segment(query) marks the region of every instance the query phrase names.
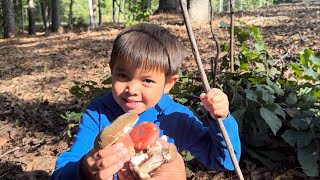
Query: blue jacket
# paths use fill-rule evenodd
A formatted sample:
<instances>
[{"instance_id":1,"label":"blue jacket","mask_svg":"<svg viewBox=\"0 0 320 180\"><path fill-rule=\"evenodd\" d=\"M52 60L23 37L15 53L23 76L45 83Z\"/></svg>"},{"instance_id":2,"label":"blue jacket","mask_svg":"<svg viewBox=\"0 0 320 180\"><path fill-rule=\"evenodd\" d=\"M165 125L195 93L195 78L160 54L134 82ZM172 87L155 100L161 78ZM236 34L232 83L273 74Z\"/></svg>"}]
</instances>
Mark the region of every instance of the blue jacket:
<instances>
[{"instance_id":1,"label":"blue jacket","mask_svg":"<svg viewBox=\"0 0 320 180\"><path fill-rule=\"evenodd\" d=\"M232 171L234 168L221 132L214 120L209 120L209 127L205 127L199 119L186 107L177 103L166 94L163 94L158 103L153 107L140 114L137 124L147 121L153 122L160 127L160 135L166 135L170 137L169 142L175 143L179 151L187 150L199 160L208 167L218 171L227 169ZM113 122L116 118L124 113L124 112L114 99L110 91L106 95L99 97L92 101L84 113L79 128L79 130L75 136L75 141L71 148L68 152L64 152L57 158L56 167L51 179L80 179L80 166L82 157L94 146L94 140L97 134L106 126ZM237 123L230 113L227 118L223 121L233 146L238 162L241 154L241 149ZM207 118L211 118L209 114Z\"/></svg>"}]
</instances>

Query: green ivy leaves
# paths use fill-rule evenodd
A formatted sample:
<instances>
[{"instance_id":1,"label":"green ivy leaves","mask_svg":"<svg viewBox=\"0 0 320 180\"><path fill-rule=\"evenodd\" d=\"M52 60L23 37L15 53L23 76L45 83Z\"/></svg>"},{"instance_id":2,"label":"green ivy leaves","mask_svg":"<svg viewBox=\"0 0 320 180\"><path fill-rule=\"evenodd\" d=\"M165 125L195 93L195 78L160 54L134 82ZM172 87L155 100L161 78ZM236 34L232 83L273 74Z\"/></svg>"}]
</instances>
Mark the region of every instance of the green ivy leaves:
<instances>
[{"instance_id":1,"label":"green ivy leaves","mask_svg":"<svg viewBox=\"0 0 320 180\"><path fill-rule=\"evenodd\" d=\"M269 126L274 134L275 136L277 132L280 128L281 128L282 124L281 120L279 119L275 113L265 108L260 108L259 111L261 116Z\"/></svg>"}]
</instances>

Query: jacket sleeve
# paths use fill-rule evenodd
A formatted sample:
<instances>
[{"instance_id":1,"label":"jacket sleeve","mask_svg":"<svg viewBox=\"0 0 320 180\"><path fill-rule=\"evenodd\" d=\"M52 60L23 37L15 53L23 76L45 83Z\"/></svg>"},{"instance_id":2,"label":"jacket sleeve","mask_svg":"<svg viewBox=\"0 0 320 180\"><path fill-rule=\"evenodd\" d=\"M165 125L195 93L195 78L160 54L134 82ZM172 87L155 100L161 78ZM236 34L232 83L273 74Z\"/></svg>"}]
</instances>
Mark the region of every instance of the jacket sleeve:
<instances>
[{"instance_id":1,"label":"jacket sleeve","mask_svg":"<svg viewBox=\"0 0 320 180\"><path fill-rule=\"evenodd\" d=\"M98 112L94 110L94 106L89 106L82 116L82 120L79 126L79 129L76 135L74 136L75 140L69 151L64 152L57 158L55 170L50 179L54 180L63 179L81 179L80 169L81 161L83 157L93 146L94 140L99 131L99 116Z\"/></svg>"},{"instance_id":2,"label":"jacket sleeve","mask_svg":"<svg viewBox=\"0 0 320 180\"><path fill-rule=\"evenodd\" d=\"M226 143L223 137L220 129L217 124L217 121L211 118L211 117L208 113L209 125L209 132L211 135L212 139L215 143L216 148L215 146L216 151L219 155L216 158L220 165L221 164L224 169L230 170L234 170L234 167L232 162L231 157L227 148ZM223 122L224 125L229 137L235 153L236 159L237 157L237 162L239 162L241 153L241 146L240 139L238 131L238 125L236 121L233 116L229 113L227 117Z\"/></svg>"},{"instance_id":3,"label":"jacket sleeve","mask_svg":"<svg viewBox=\"0 0 320 180\"><path fill-rule=\"evenodd\" d=\"M209 126L205 127L201 121L186 107L177 104L172 106L164 111L164 115L161 122L160 128L164 130L163 133L173 139L179 151L187 150L200 161L209 168L213 169L217 171L224 170L233 170L234 168L231 159L221 132L215 120L209 118ZM224 124L229 136L235 152L236 156L239 162L241 152L240 139L238 133L238 128L237 123L230 113L229 113L228 117L223 121Z\"/></svg>"}]
</instances>

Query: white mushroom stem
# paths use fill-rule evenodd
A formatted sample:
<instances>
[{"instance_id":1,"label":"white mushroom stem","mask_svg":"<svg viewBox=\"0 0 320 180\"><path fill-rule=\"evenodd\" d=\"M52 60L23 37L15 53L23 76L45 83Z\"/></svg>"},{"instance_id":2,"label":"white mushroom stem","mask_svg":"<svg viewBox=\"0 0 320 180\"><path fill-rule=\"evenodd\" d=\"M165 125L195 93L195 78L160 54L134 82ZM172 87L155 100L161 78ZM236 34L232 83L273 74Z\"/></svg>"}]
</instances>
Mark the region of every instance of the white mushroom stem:
<instances>
[{"instance_id":1,"label":"white mushroom stem","mask_svg":"<svg viewBox=\"0 0 320 180\"><path fill-rule=\"evenodd\" d=\"M159 167L165 162L171 162L175 160L177 155L177 150L175 145L173 144L169 144L168 148L164 148L157 146L150 150L153 152L148 152L149 154L151 153L151 158L144 162L141 167L137 166L134 167L135 172L138 174L141 179L145 179L150 178L150 177L149 173L155 169Z\"/></svg>"},{"instance_id":2,"label":"white mushroom stem","mask_svg":"<svg viewBox=\"0 0 320 180\"><path fill-rule=\"evenodd\" d=\"M151 156L154 154L156 154L162 152L162 146L160 142L158 141L157 140L155 146L151 147L147 149L147 153Z\"/></svg>"},{"instance_id":3,"label":"white mushroom stem","mask_svg":"<svg viewBox=\"0 0 320 180\"><path fill-rule=\"evenodd\" d=\"M149 172L150 172L155 169L159 167L165 160L163 157L162 152L156 154L152 154L154 155L144 163L143 164L141 167L137 166L134 167L135 172L138 174L141 179L145 179L150 178Z\"/></svg>"},{"instance_id":4,"label":"white mushroom stem","mask_svg":"<svg viewBox=\"0 0 320 180\"><path fill-rule=\"evenodd\" d=\"M139 165L144 161L150 157L146 154L144 153L142 154L140 154L131 158L130 162L135 166L138 166Z\"/></svg>"}]
</instances>

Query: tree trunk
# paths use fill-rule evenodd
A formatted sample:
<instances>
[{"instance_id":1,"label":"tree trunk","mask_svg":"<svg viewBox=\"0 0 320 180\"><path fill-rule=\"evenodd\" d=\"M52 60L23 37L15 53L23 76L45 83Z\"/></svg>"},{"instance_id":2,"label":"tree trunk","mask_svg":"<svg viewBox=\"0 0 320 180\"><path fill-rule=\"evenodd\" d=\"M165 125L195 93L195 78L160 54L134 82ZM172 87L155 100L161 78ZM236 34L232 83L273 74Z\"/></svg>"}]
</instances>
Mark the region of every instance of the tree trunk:
<instances>
[{"instance_id":1,"label":"tree trunk","mask_svg":"<svg viewBox=\"0 0 320 180\"><path fill-rule=\"evenodd\" d=\"M46 8L46 1L44 0L42 0L40 1L41 13L43 24L43 28L46 33L47 30L47 23Z\"/></svg>"},{"instance_id":2,"label":"tree trunk","mask_svg":"<svg viewBox=\"0 0 320 180\"><path fill-rule=\"evenodd\" d=\"M146 10L148 6L148 1L141 1L141 10Z\"/></svg>"},{"instance_id":3,"label":"tree trunk","mask_svg":"<svg viewBox=\"0 0 320 180\"><path fill-rule=\"evenodd\" d=\"M58 32L60 27L60 0L52 0L52 22L51 31L54 32Z\"/></svg>"},{"instance_id":4,"label":"tree trunk","mask_svg":"<svg viewBox=\"0 0 320 180\"><path fill-rule=\"evenodd\" d=\"M147 5L147 9L151 9L152 1L153 0L148 0Z\"/></svg>"},{"instance_id":5,"label":"tree trunk","mask_svg":"<svg viewBox=\"0 0 320 180\"><path fill-rule=\"evenodd\" d=\"M189 9L188 9L190 17L190 20L193 22L199 23L200 22L208 21L210 16L209 9L209 0L189 0Z\"/></svg>"},{"instance_id":6,"label":"tree trunk","mask_svg":"<svg viewBox=\"0 0 320 180\"><path fill-rule=\"evenodd\" d=\"M90 26L93 30L94 28L94 24L93 15L93 11L92 0L88 0L89 6L88 5L89 9L89 16L90 20L89 18L90 22Z\"/></svg>"},{"instance_id":7,"label":"tree trunk","mask_svg":"<svg viewBox=\"0 0 320 180\"><path fill-rule=\"evenodd\" d=\"M21 28L22 26L21 30L22 28L22 33L24 33L24 13L23 4L23 0L20 0L21 7L20 11L21 9Z\"/></svg>"},{"instance_id":8,"label":"tree trunk","mask_svg":"<svg viewBox=\"0 0 320 180\"><path fill-rule=\"evenodd\" d=\"M174 12L178 12L180 9L180 5L179 0L160 0L159 2L159 6L156 12L154 13Z\"/></svg>"},{"instance_id":9,"label":"tree trunk","mask_svg":"<svg viewBox=\"0 0 320 180\"><path fill-rule=\"evenodd\" d=\"M32 35L36 33L35 20L35 7L34 0L29 0L28 5L28 23L29 21L28 30L30 35Z\"/></svg>"},{"instance_id":10,"label":"tree trunk","mask_svg":"<svg viewBox=\"0 0 320 180\"><path fill-rule=\"evenodd\" d=\"M92 15L93 23L93 28L94 30L97 26L97 0L92 0L92 7L93 17Z\"/></svg>"},{"instance_id":11,"label":"tree trunk","mask_svg":"<svg viewBox=\"0 0 320 180\"><path fill-rule=\"evenodd\" d=\"M16 35L15 24L15 17L13 5L13 0L2 0L2 6L3 18L4 34L4 38L8 38L13 37Z\"/></svg>"},{"instance_id":12,"label":"tree trunk","mask_svg":"<svg viewBox=\"0 0 320 180\"><path fill-rule=\"evenodd\" d=\"M98 0L98 12L99 24L100 28L102 25L102 18L101 5L101 0Z\"/></svg>"},{"instance_id":13,"label":"tree trunk","mask_svg":"<svg viewBox=\"0 0 320 180\"><path fill-rule=\"evenodd\" d=\"M116 2L115 1L117 0L112 0L112 9L113 17L112 15L113 23L117 22L116 21Z\"/></svg>"},{"instance_id":14,"label":"tree trunk","mask_svg":"<svg viewBox=\"0 0 320 180\"><path fill-rule=\"evenodd\" d=\"M69 13L69 18L68 25L69 29L71 29L72 31L73 27L73 8L74 0L70 0Z\"/></svg>"},{"instance_id":15,"label":"tree trunk","mask_svg":"<svg viewBox=\"0 0 320 180\"><path fill-rule=\"evenodd\" d=\"M219 2L219 11L220 13L223 12L224 6L224 2L225 1L221 0Z\"/></svg>"},{"instance_id":16,"label":"tree trunk","mask_svg":"<svg viewBox=\"0 0 320 180\"><path fill-rule=\"evenodd\" d=\"M52 0L47 0L48 5L47 8L48 8L47 11L48 11L47 16L47 22L48 20L47 25L49 25L51 24L52 16Z\"/></svg>"}]
</instances>

